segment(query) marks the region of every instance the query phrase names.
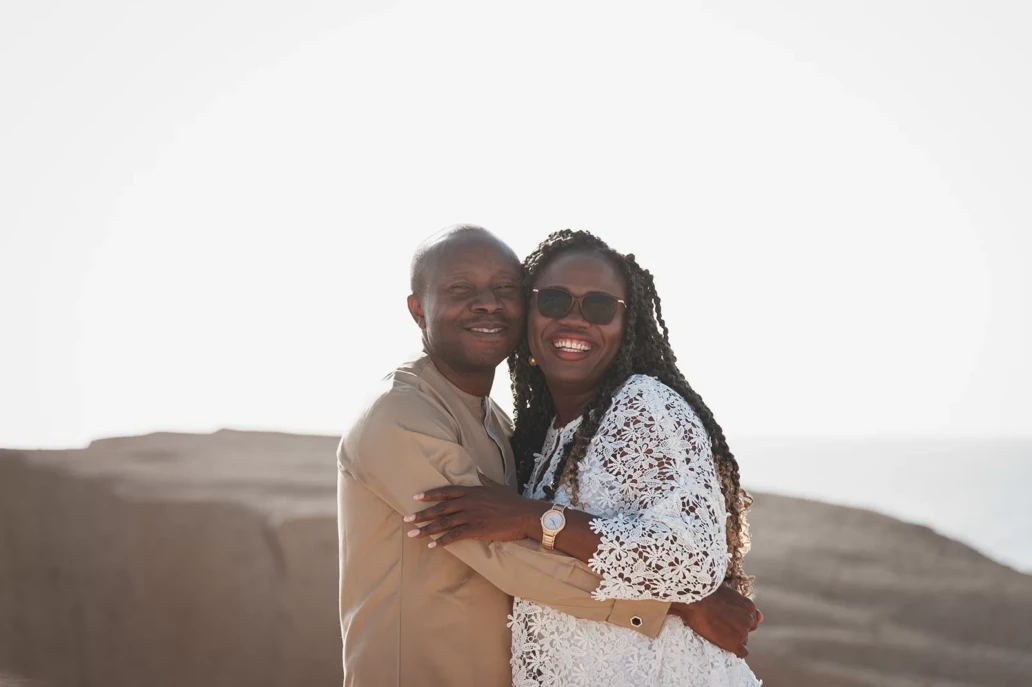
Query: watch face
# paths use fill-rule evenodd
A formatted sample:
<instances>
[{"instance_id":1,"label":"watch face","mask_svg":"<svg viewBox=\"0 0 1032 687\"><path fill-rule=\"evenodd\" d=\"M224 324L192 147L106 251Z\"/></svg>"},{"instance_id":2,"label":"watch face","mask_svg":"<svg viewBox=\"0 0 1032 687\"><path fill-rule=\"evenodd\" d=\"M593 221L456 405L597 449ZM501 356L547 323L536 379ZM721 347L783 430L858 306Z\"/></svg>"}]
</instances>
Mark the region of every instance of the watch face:
<instances>
[{"instance_id":1,"label":"watch face","mask_svg":"<svg viewBox=\"0 0 1032 687\"><path fill-rule=\"evenodd\" d=\"M565 523L565 519L562 514L554 511L550 511L544 515L542 522L545 528L549 530L556 530L562 527Z\"/></svg>"}]
</instances>

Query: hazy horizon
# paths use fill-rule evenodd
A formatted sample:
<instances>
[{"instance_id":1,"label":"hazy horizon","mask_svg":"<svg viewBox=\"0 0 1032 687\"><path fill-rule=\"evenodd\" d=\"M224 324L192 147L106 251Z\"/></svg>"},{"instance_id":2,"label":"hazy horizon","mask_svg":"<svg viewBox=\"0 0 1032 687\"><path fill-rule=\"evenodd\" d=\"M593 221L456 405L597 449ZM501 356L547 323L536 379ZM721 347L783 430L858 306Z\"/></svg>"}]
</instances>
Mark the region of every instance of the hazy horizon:
<instances>
[{"instance_id":1,"label":"hazy horizon","mask_svg":"<svg viewBox=\"0 0 1032 687\"><path fill-rule=\"evenodd\" d=\"M991 559L1025 573L1032 574L1032 514L1014 516L1014 505L1024 498L1025 485L1032 483L1032 438L957 438L922 436L843 437L783 436L744 436L732 434L727 438L740 463L743 486L750 490L809 499L841 506L867 509L915 524L927 526L941 535L961 541ZM275 430L229 427L212 430L249 432ZM965 503L965 508L956 508L957 502ZM337 436L329 431L321 436ZM983 455L988 449L995 455Z\"/></svg>"}]
</instances>

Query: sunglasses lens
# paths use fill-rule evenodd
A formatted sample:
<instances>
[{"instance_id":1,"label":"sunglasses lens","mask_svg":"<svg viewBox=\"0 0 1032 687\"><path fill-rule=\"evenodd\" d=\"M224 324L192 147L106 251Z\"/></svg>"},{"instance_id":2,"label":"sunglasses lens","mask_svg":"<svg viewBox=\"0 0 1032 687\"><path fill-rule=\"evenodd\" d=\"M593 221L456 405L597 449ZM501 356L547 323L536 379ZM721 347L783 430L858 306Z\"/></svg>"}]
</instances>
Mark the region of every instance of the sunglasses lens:
<instances>
[{"instance_id":1,"label":"sunglasses lens","mask_svg":"<svg viewBox=\"0 0 1032 687\"><path fill-rule=\"evenodd\" d=\"M607 295L597 294L586 296L582 301L582 313L585 320L590 323L600 325L605 325L611 323L616 314L618 303L617 299Z\"/></svg>"},{"instance_id":2,"label":"sunglasses lens","mask_svg":"<svg viewBox=\"0 0 1032 687\"><path fill-rule=\"evenodd\" d=\"M540 289L537 294L537 306L539 311L542 316L555 319L564 317L569 311L572 305L573 299L569 293L556 289Z\"/></svg>"}]
</instances>

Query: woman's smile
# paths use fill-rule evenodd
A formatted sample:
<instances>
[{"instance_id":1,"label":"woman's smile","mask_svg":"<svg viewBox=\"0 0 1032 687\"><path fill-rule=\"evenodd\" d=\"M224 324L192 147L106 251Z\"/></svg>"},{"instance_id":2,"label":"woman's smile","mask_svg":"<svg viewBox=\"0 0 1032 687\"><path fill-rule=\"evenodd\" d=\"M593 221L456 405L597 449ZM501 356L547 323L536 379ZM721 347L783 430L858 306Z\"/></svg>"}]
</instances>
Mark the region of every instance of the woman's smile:
<instances>
[{"instance_id":1,"label":"woman's smile","mask_svg":"<svg viewBox=\"0 0 1032 687\"><path fill-rule=\"evenodd\" d=\"M566 335L552 337L552 344L553 350L556 356L562 360L581 360L587 357L595 346L591 341L578 337Z\"/></svg>"}]
</instances>

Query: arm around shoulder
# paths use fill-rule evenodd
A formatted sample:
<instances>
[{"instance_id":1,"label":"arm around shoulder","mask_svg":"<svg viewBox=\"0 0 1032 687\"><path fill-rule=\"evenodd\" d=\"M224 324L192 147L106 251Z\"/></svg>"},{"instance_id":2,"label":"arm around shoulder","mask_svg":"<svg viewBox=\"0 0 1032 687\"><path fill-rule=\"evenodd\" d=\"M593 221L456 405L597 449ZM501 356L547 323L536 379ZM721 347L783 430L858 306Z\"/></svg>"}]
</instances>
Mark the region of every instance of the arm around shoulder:
<instances>
[{"instance_id":1,"label":"arm around shoulder","mask_svg":"<svg viewBox=\"0 0 1032 687\"><path fill-rule=\"evenodd\" d=\"M419 505L412 497L419 492L450 485L476 486L480 484L474 459L460 443L457 424L436 400L415 390L391 391L375 401L343 439L338 449L338 465L392 507L401 517L418 509ZM591 593L599 586L600 578L584 563L559 553L542 550L538 543L527 540L512 542L470 541L457 542L444 548L439 555L454 555L507 594L535 601L577 617L609 622L653 636L657 635L669 608L669 603L641 601L629 602L594 600Z\"/></svg>"}]
</instances>

